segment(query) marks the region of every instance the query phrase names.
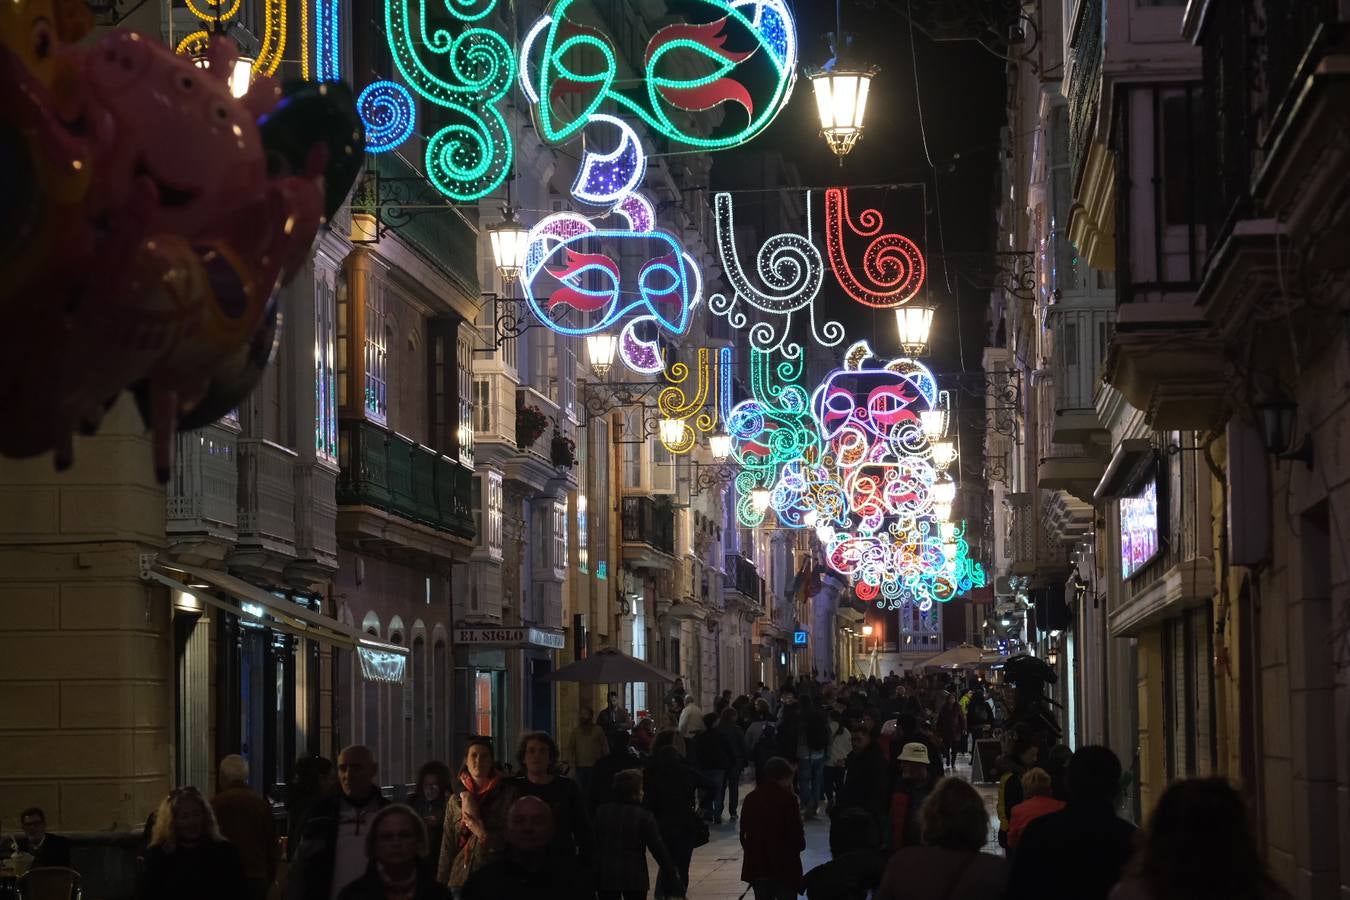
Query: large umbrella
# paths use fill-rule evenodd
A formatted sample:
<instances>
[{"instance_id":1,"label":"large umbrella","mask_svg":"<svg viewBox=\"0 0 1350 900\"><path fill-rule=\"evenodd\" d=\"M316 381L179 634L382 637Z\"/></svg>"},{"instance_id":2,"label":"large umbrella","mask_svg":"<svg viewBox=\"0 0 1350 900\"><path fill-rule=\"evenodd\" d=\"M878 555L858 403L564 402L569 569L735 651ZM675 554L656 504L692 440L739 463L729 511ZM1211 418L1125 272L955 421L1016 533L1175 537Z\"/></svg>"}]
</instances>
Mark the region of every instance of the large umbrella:
<instances>
[{"instance_id":1,"label":"large umbrella","mask_svg":"<svg viewBox=\"0 0 1350 900\"><path fill-rule=\"evenodd\" d=\"M917 668L954 668L973 667L981 664L983 655L982 650L964 643L959 646L946 651L921 663Z\"/></svg>"},{"instance_id":2,"label":"large umbrella","mask_svg":"<svg viewBox=\"0 0 1350 900\"><path fill-rule=\"evenodd\" d=\"M598 650L585 659L567 665L548 675L549 680L585 683L619 684L624 683L674 682L675 676L646 662L623 653L614 647L606 647Z\"/></svg>"}]
</instances>

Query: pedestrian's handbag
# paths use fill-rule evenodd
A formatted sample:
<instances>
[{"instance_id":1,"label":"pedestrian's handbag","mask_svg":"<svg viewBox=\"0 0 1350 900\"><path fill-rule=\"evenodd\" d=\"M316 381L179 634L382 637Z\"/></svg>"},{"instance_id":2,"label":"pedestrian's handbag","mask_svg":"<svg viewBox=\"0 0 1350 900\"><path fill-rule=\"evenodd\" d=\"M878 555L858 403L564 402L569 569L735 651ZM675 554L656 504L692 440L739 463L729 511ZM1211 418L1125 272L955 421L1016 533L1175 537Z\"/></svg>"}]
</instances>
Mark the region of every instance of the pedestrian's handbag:
<instances>
[{"instance_id":1,"label":"pedestrian's handbag","mask_svg":"<svg viewBox=\"0 0 1350 900\"><path fill-rule=\"evenodd\" d=\"M703 846L710 842L710 831L707 822L697 813L691 810L690 813L693 823L693 827L691 831L692 845L695 848Z\"/></svg>"}]
</instances>

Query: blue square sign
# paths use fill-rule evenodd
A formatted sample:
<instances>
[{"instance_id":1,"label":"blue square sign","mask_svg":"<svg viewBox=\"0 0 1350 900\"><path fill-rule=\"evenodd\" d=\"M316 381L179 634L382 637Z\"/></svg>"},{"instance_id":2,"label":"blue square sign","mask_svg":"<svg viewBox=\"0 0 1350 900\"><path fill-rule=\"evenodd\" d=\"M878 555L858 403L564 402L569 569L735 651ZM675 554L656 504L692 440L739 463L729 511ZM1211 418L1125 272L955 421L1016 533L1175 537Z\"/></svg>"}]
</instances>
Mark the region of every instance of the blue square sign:
<instances>
[{"instance_id":1,"label":"blue square sign","mask_svg":"<svg viewBox=\"0 0 1350 900\"><path fill-rule=\"evenodd\" d=\"M806 646L808 642L808 632L804 630L798 630L793 632L793 642L794 646Z\"/></svg>"}]
</instances>

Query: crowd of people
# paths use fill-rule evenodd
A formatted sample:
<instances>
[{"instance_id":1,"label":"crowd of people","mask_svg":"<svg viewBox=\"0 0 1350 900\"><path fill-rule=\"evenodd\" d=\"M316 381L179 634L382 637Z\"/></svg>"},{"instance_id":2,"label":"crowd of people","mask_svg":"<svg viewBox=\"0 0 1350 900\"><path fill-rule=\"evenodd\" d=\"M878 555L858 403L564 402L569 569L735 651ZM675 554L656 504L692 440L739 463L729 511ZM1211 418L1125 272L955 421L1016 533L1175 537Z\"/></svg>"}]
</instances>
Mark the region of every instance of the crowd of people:
<instances>
[{"instance_id":1,"label":"crowd of people","mask_svg":"<svg viewBox=\"0 0 1350 900\"><path fill-rule=\"evenodd\" d=\"M1284 896L1263 871L1238 793L1219 778L1179 782L1162 795L1145 834L1115 813L1123 779L1120 761L1105 747L1069 748L1001 721L1004 700L984 682L892 677L823 684L810 677L736 698L723 691L706 713L677 680L657 716L634 721L613 693L598 717L585 706L562 745L544 731L523 734L511 760L487 737L471 738L457 772L437 761L423 765L413 794L397 804L380 792L378 761L368 747L349 746L332 762L318 757L299 760L287 798L286 834L277 835L270 804L250 787L247 761L235 755L221 761L217 793L209 800L191 786L165 796L147 824L141 895L144 899L263 900L278 893L288 900L427 900L529 897L631 900L688 896L692 855L723 822L735 823L743 852L741 877L757 900L865 900L1172 900L1221 897L1273 900ZM986 775L998 785L996 831L981 793L954 771L975 740L1001 733L1003 750ZM46 833L41 809L24 810L25 850L52 864L69 864L69 848ZM807 822L828 818L830 861L803 872Z\"/></svg>"}]
</instances>

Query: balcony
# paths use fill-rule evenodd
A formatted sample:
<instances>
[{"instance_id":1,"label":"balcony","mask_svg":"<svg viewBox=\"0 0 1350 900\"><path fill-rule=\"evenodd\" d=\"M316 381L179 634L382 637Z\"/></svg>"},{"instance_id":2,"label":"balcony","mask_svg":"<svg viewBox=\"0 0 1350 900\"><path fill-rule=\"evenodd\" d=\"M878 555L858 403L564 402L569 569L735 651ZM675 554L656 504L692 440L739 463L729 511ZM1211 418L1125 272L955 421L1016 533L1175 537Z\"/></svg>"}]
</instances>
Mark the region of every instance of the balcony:
<instances>
[{"instance_id":1,"label":"balcony","mask_svg":"<svg viewBox=\"0 0 1350 900\"><path fill-rule=\"evenodd\" d=\"M251 438L239 440L238 523L238 542L228 561L230 568L263 580L279 581L286 566L295 559L296 524L294 471L299 456L293 450L264 439Z\"/></svg>"},{"instance_id":2,"label":"balcony","mask_svg":"<svg viewBox=\"0 0 1350 900\"><path fill-rule=\"evenodd\" d=\"M235 543L238 533L237 446L238 428L222 421L191 432L182 432L177 436L174 469L167 489L166 506L166 530L170 551L175 559L188 564L199 565L222 560Z\"/></svg>"},{"instance_id":3,"label":"balcony","mask_svg":"<svg viewBox=\"0 0 1350 900\"><path fill-rule=\"evenodd\" d=\"M1116 330L1109 345L1102 380L1117 390L1130 405L1143 412L1150 427L1159 430L1199 430L1222 424L1229 379L1225 371L1222 339L1191 302L1169 302L1161 303L1126 303L1119 306Z\"/></svg>"},{"instance_id":4,"label":"balcony","mask_svg":"<svg viewBox=\"0 0 1350 900\"><path fill-rule=\"evenodd\" d=\"M337 568L338 544L336 530L337 505L335 496L337 472L330 464L300 460L294 471L295 489L296 561L287 567L285 574L288 581L311 583L325 581Z\"/></svg>"},{"instance_id":5,"label":"balcony","mask_svg":"<svg viewBox=\"0 0 1350 900\"><path fill-rule=\"evenodd\" d=\"M478 246L478 231L429 183L419 167L405 160L397 151L373 155L376 178L375 189L382 203L379 212L385 225L408 247L442 272L470 298L480 295L477 252ZM435 214L409 216L387 211L396 203L410 209L435 210Z\"/></svg>"},{"instance_id":6,"label":"balcony","mask_svg":"<svg viewBox=\"0 0 1350 900\"><path fill-rule=\"evenodd\" d=\"M624 561L635 567L668 570L674 569L674 511L668 502L659 503L651 497L631 495L622 497L621 511L623 551Z\"/></svg>"},{"instance_id":7,"label":"balcony","mask_svg":"<svg viewBox=\"0 0 1350 900\"><path fill-rule=\"evenodd\" d=\"M446 456L363 419L342 421L339 425L339 449L340 469L336 486L339 541L365 549L404 550L436 557L448 556L454 548L467 547L476 535L472 509L473 471Z\"/></svg>"},{"instance_id":8,"label":"balcony","mask_svg":"<svg viewBox=\"0 0 1350 900\"><path fill-rule=\"evenodd\" d=\"M730 553L725 555L725 570L724 592L729 602L738 602L752 610L757 611L763 609L764 581L753 562L738 554Z\"/></svg>"}]
</instances>

